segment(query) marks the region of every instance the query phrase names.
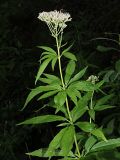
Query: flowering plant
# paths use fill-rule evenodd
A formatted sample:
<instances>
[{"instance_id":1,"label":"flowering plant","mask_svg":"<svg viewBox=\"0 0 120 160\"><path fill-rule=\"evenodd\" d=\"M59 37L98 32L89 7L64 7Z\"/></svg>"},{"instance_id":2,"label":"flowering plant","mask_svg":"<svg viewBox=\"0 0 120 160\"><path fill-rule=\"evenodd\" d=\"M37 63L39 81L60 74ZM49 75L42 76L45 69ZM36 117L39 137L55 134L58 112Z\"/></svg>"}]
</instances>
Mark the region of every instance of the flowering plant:
<instances>
[{"instance_id":1,"label":"flowering plant","mask_svg":"<svg viewBox=\"0 0 120 160\"><path fill-rule=\"evenodd\" d=\"M35 84L38 82L43 84L33 89L28 96L24 108L36 95L40 95L39 100L49 98L51 97L50 102L46 105L55 109L55 114L51 115L43 115L31 118L19 124L39 124L58 121L60 123L57 125L60 129L59 132L55 136L47 148L39 149L35 151L26 154L33 156L44 157L48 157L49 160L53 157L58 157L65 160L71 160L75 159L84 160L88 158L92 154L99 151L110 149L120 146L120 139L107 139L103 132L103 128L98 126L95 122L95 118L96 112L111 108L115 107L107 104L107 103L113 95L106 95L99 99L94 99L94 94L102 89L99 88L104 84L104 81L99 81L97 76L92 75L86 80L81 80L83 77L87 69L87 66L81 70L75 75L75 69L77 60L75 55L69 51L72 46L71 46L63 50L61 46L62 46L62 41L63 31L67 26L66 22L71 21L71 17L69 13L64 13L60 11L52 11L50 12L44 12L40 13L38 17L40 20L45 22L48 26L52 36L55 38L57 51L56 51L50 47L44 46L39 46L43 51L41 59L41 63L36 77ZM49 74L43 73L50 62L53 72L58 61L59 72L59 76L53 74ZM63 72L61 59L62 57L66 58L69 61L64 72ZM87 116L86 121L82 119L83 114Z\"/></svg>"}]
</instances>

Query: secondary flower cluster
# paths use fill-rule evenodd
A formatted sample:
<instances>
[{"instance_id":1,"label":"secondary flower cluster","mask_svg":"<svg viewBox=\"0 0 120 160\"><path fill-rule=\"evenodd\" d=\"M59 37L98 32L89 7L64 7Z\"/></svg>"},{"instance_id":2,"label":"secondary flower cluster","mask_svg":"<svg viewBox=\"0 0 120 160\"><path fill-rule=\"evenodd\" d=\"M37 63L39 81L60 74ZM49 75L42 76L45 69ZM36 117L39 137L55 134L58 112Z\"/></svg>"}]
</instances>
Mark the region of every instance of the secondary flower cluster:
<instances>
[{"instance_id":1,"label":"secondary flower cluster","mask_svg":"<svg viewBox=\"0 0 120 160\"><path fill-rule=\"evenodd\" d=\"M71 17L69 13L63 13L62 11L58 11L54 10L56 11L44 12L39 13L38 19L40 19L40 20L45 22L48 26L50 31L52 34L52 36L56 37L57 36L61 33L63 32L64 28L65 28L67 27L66 22L71 21Z\"/></svg>"}]
</instances>

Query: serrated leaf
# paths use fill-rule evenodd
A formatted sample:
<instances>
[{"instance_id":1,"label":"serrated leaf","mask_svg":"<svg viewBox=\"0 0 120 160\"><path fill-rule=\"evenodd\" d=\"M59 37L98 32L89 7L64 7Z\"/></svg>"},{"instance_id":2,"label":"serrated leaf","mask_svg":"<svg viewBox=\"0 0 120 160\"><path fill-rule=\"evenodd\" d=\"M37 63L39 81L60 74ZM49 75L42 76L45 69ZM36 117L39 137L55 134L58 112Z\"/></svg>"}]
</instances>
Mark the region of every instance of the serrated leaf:
<instances>
[{"instance_id":1,"label":"serrated leaf","mask_svg":"<svg viewBox=\"0 0 120 160\"><path fill-rule=\"evenodd\" d=\"M70 87L74 88L78 90L85 91L94 91L96 89L94 85L90 82L86 81L78 81L77 82L73 82L71 85L70 83Z\"/></svg>"},{"instance_id":2,"label":"serrated leaf","mask_svg":"<svg viewBox=\"0 0 120 160\"><path fill-rule=\"evenodd\" d=\"M97 101L96 106L99 106L105 104L107 101L108 103L108 100L112 98L114 95L112 94L105 96Z\"/></svg>"},{"instance_id":3,"label":"serrated leaf","mask_svg":"<svg viewBox=\"0 0 120 160\"><path fill-rule=\"evenodd\" d=\"M58 121L65 121L65 118L61 116L53 115L42 115L44 116L39 116L31 118L20 123L17 125L28 124L39 124L51 122Z\"/></svg>"},{"instance_id":4,"label":"serrated leaf","mask_svg":"<svg viewBox=\"0 0 120 160\"><path fill-rule=\"evenodd\" d=\"M97 140L94 136L90 136L87 140L85 144L85 149L88 154L90 150L97 141Z\"/></svg>"},{"instance_id":5,"label":"serrated leaf","mask_svg":"<svg viewBox=\"0 0 120 160\"><path fill-rule=\"evenodd\" d=\"M49 52L52 53L56 54L56 51L49 47L45 46L37 46L37 47Z\"/></svg>"},{"instance_id":6,"label":"serrated leaf","mask_svg":"<svg viewBox=\"0 0 120 160\"><path fill-rule=\"evenodd\" d=\"M96 152L100 151L109 150L116 149L114 148L120 147L120 138L116 138L118 139L111 139L107 140L107 142L104 141L100 142L99 142L92 147L90 151L91 152Z\"/></svg>"},{"instance_id":7,"label":"serrated leaf","mask_svg":"<svg viewBox=\"0 0 120 160\"><path fill-rule=\"evenodd\" d=\"M94 108L94 110L98 111L102 111L102 110L115 108L115 106L105 105L101 105L97 106L97 104Z\"/></svg>"},{"instance_id":8,"label":"serrated leaf","mask_svg":"<svg viewBox=\"0 0 120 160\"><path fill-rule=\"evenodd\" d=\"M67 128L67 129L64 133L63 137L62 137L60 145L61 151L61 153L65 155L66 157L71 150L73 146L74 140L75 129L74 126L70 126L68 127Z\"/></svg>"},{"instance_id":9,"label":"serrated leaf","mask_svg":"<svg viewBox=\"0 0 120 160\"><path fill-rule=\"evenodd\" d=\"M35 84L36 84L42 74L51 60L52 59L46 59L40 66L36 77Z\"/></svg>"},{"instance_id":10,"label":"serrated leaf","mask_svg":"<svg viewBox=\"0 0 120 160\"><path fill-rule=\"evenodd\" d=\"M79 72L72 78L71 79L69 82L69 84L80 79L81 78L82 78L85 73L87 69L87 67L83 69Z\"/></svg>"},{"instance_id":11,"label":"serrated leaf","mask_svg":"<svg viewBox=\"0 0 120 160\"><path fill-rule=\"evenodd\" d=\"M92 132L94 130L95 126L95 124L87 122L77 122L76 125L82 130L86 132Z\"/></svg>"},{"instance_id":12,"label":"serrated leaf","mask_svg":"<svg viewBox=\"0 0 120 160\"><path fill-rule=\"evenodd\" d=\"M60 90L53 90L55 91L50 91L46 93L45 93L41 96L40 96L38 100L44 99L54 95L55 94Z\"/></svg>"},{"instance_id":13,"label":"serrated leaf","mask_svg":"<svg viewBox=\"0 0 120 160\"><path fill-rule=\"evenodd\" d=\"M58 93L54 98L55 105L56 103L58 106L59 107L63 106L66 100L66 98L67 96L65 91L62 91Z\"/></svg>"},{"instance_id":14,"label":"serrated leaf","mask_svg":"<svg viewBox=\"0 0 120 160\"><path fill-rule=\"evenodd\" d=\"M54 68L57 61L57 57L56 57L52 60L51 65L52 65L52 69L54 72Z\"/></svg>"},{"instance_id":15,"label":"serrated leaf","mask_svg":"<svg viewBox=\"0 0 120 160\"><path fill-rule=\"evenodd\" d=\"M77 61L76 57L73 53L69 52L64 52L62 55L67 58L72 60Z\"/></svg>"},{"instance_id":16,"label":"serrated leaf","mask_svg":"<svg viewBox=\"0 0 120 160\"><path fill-rule=\"evenodd\" d=\"M104 134L100 128L98 128L94 130L90 133L92 134L98 138L101 138L102 140L107 141L107 140Z\"/></svg>"},{"instance_id":17,"label":"serrated leaf","mask_svg":"<svg viewBox=\"0 0 120 160\"><path fill-rule=\"evenodd\" d=\"M65 75L65 83L66 85L69 81L71 77L75 70L75 63L72 59L71 62L70 60L66 68Z\"/></svg>"}]
</instances>

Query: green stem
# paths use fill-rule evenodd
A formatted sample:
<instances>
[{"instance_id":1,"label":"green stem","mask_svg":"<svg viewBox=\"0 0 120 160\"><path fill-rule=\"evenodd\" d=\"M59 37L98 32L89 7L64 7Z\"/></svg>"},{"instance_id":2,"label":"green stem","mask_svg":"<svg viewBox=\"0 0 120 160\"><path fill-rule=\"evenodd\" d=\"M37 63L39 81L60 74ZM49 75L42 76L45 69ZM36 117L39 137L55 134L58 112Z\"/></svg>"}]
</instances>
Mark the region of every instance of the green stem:
<instances>
[{"instance_id":1,"label":"green stem","mask_svg":"<svg viewBox=\"0 0 120 160\"><path fill-rule=\"evenodd\" d=\"M61 82L64 90L65 90L65 86L63 78L62 68L61 63L61 57L60 53L61 43L62 39L61 38L60 41L60 45L59 42L57 35L56 38L57 49L58 57L59 69L61 80ZM66 104L67 112L71 123L73 126L73 121L71 116L69 106L67 96L66 99ZM76 147L76 148L79 158L81 157L80 154L79 147L77 141L76 134L74 134L74 140ZM62 36L60 37L62 38Z\"/></svg>"},{"instance_id":2,"label":"green stem","mask_svg":"<svg viewBox=\"0 0 120 160\"><path fill-rule=\"evenodd\" d=\"M92 93L90 104L90 109L93 109L93 100L94 90ZM92 118L90 116L90 123L92 123Z\"/></svg>"}]
</instances>

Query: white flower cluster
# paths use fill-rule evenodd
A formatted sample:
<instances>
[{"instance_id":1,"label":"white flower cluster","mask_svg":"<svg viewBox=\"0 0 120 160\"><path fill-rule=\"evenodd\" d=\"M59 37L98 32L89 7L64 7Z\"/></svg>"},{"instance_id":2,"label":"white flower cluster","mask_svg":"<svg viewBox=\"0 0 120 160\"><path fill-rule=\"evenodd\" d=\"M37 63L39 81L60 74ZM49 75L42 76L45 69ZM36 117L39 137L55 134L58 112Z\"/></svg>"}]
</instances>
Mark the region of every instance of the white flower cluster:
<instances>
[{"instance_id":1,"label":"white flower cluster","mask_svg":"<svg viewBox=\"0 0 120 160\"><path fill-rule=\"evenodd\" d=\"M92 75L86 80L89 81L93 84L95 84L96 81L99 81L99 77Z\"/></svg>"},{"instance_id":2,"label":"white flower cluster","mask_svg":"<svg viewBox=\"0 0 120 160\"><path fill-rule=\"evenodd\" d=\"M48 26L51 32L54 37L58 36L61 32L62 33L64 28L66 28L67 24L66 26L66 22L71 21L71 17L69 13L63 13L62 11L58 11L54 10L56 11L44 12L39 13L38 19L40 19L42 21L46 22L46 23Z\"/></svg>"}]
</instances>

